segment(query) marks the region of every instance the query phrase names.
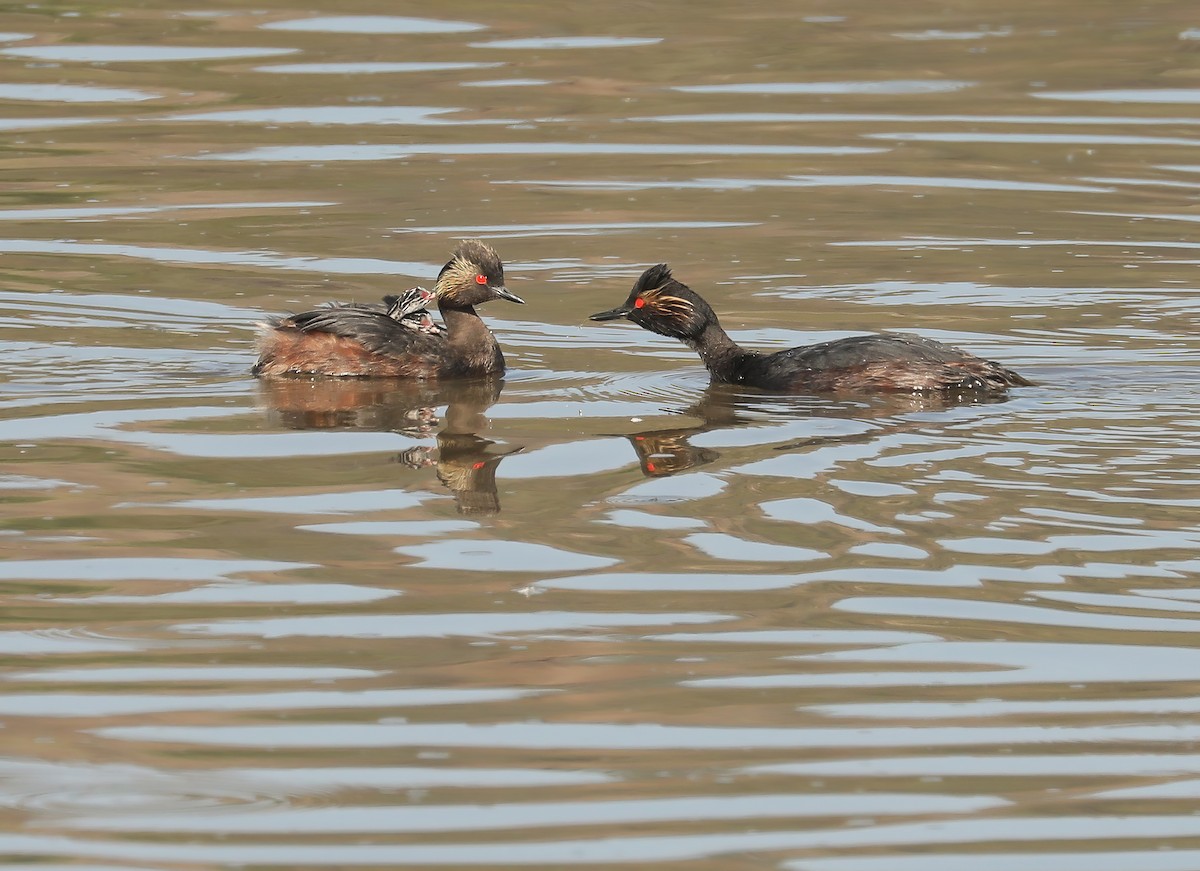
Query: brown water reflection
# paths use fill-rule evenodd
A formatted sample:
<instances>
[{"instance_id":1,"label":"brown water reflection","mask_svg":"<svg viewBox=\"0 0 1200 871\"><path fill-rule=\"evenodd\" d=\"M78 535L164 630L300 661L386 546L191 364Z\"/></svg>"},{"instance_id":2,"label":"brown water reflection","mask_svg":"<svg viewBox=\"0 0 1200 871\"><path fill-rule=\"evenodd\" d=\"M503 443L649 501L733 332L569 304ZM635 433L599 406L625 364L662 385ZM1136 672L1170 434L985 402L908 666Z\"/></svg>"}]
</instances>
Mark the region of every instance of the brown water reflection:
<instances>
[{"instance_id":1,"label":"brown water reflection","mask_svg":"<svg viewBox=\"0 0 1200 871\"><path fill-rule=\"evenodd\" d=\"M3 861L12 868L599 867L900 871L962 868L1178 871L1200 867L1197 611L1197 245L1197 17L1193 4L759 4L459 5L447 10L368 2L344 9L221 1L185 10L156 6L9 7L0 24L0 170L0 542ZM524 309L485 314L511 365L503 386L251 380L255 321L327 300L375 299L434 274L456 239L480 235L500 251ZM747 347L782 348L875 330L911 330L1009 364L1039 383L999 403L937 406L886 399L762 396L713 390L692 351L636 328L586 324L650 263L679 267Z\"/></svg>"},{"instance_id":2,"label":"brown water reflection","mask_svg":"<svg viewBox=\"0 0 1200 871\"><path fill-rule=\"evenodd\" d=\"M453 494L460 514L494 514L500 510L495 477L498 464L508 454L521 451L521 447L496 447L496 443L479 435L491 426L485 412L499 399L504 381L496 379L442 383L418 381L295 378L265 380L259 384L260 395L269 409L269 419L280 426L300 430L355 429L398 432L421 436L436 432L436 451L421 445L404 450L395 457L396 462L413 470L434 466L438 480ZM438 418L439 407L445 402L444 417Z\"/></svg>"},{"instance_id":3,"label":"brown water reflection","mask_svg":"<svg viewBox=\"0 0 1200 871\"><path fill-rule=\"evenodd\" d=\"M1010 401L1007 396L993 397L973 395L905 394L889 393L859 397L804 395L774 396L768 393L729 385L709 383L697 401L681 409L663 409L672 415L699 420L697 424L653 429L626 436L636 453L643 474L649 477L665 477L715 462L721 458L722 452L692 445L690 437L751 425L766 414L785 415L807 418L844 418L860 422L878 420L882 426L825 435L808 435L796 441L773 445L773 451L803 451L829 445L871 442L885 427L889 432L919 431L921 424L906 419L906 413L943 410ZM745 445L735 445L738 454L756 452L762 445L752 441Z\"/></svg>"}]
</instances>

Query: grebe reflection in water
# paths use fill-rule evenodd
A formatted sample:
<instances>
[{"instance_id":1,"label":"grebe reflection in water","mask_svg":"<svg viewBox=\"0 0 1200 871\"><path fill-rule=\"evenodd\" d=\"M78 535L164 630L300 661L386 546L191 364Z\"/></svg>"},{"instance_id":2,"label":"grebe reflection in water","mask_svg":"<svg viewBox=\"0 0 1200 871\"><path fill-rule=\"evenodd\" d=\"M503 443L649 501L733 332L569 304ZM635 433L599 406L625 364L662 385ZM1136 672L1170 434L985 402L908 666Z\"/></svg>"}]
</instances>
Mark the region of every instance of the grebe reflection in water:
<instances>
[{"instance_id":1,"label":"grebe reflection in water","mask_svg":"<svg viewBox=\"0 0 1200 871\"><path fill-rule=\"evenodd\" d=\"M271 422L287 429L394 432L417 438L435 437L436 446L413 446L394 456L391 461L412 469L434 467L437 478L450 492L460 513L470 515L496 514L500 509L495 470L502 458L523 449L519 447L508 447L479 435L491 426L485 412L499 399L503 383L500 379L475 379L441 383L409 380L293 378L260 380L259 389ZM439 419L436 409L445 405L445 415Z\"/></svg>"}]
</instances>

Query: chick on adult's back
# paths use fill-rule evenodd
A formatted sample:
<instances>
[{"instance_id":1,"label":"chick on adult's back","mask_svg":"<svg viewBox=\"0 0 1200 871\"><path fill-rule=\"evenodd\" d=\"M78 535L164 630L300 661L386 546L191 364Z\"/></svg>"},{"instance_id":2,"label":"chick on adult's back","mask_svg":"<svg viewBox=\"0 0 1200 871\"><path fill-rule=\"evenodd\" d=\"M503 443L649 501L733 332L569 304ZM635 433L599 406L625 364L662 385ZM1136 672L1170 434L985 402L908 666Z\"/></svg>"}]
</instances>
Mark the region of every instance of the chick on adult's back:
<instances>
[{"instance_id":1,"label":"chick on adult's back","mask_svg":"<svg viewBox=\"0 0 1200 871\"><path fill-rule=\"evenodd\" d=\"M262 326L259 358L251 372L260 376L317 375L343 377L397 377L426 378L500 376L505 370L505 360L494 336L475 312L475 306L496 299L524 302L505 288L503 264L494 249L477 240L468 240L459 245L438 276L433 292L445 325L444 332L420 328L398 312L396 298L385 297L385 305L335 305L273 319Z\"/></svg>"},{"instance_id":2,"label":"chick on adult's back","mask_svg":"<svg viewBox=\"0 0 1200 871\"><path fill-rule=\"evenodd\" d=\"M1001 395L1011 386L1024 386L1032 383L1001 364L988 361L936 341L909 334L893 334L856 336L767 354L741 348L723 330L714 311L699 295L673 277L667 264L659 264L643 272L623 306L590 316L598 321L626 318L652 332L679 339L698 352L715 382L746 385L772 391L792 393L827 392L963 392Z\"/></svg>"}]
</instances>

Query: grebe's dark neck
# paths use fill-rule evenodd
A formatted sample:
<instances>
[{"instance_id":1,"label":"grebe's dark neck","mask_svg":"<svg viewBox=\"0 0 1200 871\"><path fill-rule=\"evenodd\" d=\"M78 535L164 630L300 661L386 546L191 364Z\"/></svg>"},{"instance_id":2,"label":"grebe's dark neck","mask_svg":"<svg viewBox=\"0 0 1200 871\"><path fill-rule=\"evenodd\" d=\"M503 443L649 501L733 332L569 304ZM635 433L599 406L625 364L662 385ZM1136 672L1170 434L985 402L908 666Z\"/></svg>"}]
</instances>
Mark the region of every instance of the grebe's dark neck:
<instances>
[{"instance_id":1,"label":"grebe's dark neck","mask_svg":"<svg viewBox=\"0 0 1200 871\"><path fill-rule=\"evenodd\" d=\"M747 360L759 356L757 352L745 350L730 338L716 320L708 323L702 332L697 337L685 339L686 344L699 354L714 381L725 383L739 383L739 374Z\"/></svg>"},{"instance_id":2,"label":"grebe's dark neck","mask_svg":"<svg viewBox=\"0 0 1200 871\"><path fill-rule=\"evenodd\" d=\"M447 306L444 301L439 303L439 309L447 331L446 339L452 364L463 369L463 374L488 374L504 371L504 358L494 336L477 314L473 306Z\"/></svg>"}]
</instances>

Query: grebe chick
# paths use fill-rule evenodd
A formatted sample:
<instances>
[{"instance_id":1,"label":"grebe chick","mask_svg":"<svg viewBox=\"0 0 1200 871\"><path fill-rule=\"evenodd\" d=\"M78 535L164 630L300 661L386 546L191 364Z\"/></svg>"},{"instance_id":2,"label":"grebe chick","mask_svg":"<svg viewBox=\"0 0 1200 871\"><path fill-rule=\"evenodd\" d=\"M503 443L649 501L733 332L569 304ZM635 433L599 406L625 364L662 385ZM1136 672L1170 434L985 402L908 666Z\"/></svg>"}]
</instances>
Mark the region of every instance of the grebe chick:
<instances>
[{"instance_id":1,"label":"grebe chick","mask_svg":"<svg viewBox=\"0 0 1200 871\"><path fill-rule=\"evenodd\" d=\"M383 302L386 307L386 314L403 326L424 332L439 333L443 330L433 320L428 311L428 306L432 303L436 304L436 295L422 286L414 286L397 295L388 295L383 297Z\"/></svg>"},{"instance_id":2,"label":"grebe chick","mask_svg":"<svg viewBox=\"0 0 1200 871\"><path fill-rule=\"evenodd\" d=\"M436 324L427 310L431 303L436 304L436 295L422 286L415 286L395 295L386 295L382 298L386 314L403 326L424 332L437 334L444 332L443 328Z\"/></svg>"},{"instance_id":3,"label":"grebe chick","mask_svg":"<svg viewBox=\"0 0 1200 871\"><path fill-rule=\"evenodd\" d=\"M320 304L317 308L326 309L348 308L365 311L382 312L402 326L410 329L431 333L441 333L444 329L436 324L427 310L429 304L436 301L434 293L420 286L416 286L394 295L385 295L382 299L382 304L353 302L328 302Z\"/></svg>"},{"instance_id":4,"label":"grebe chick","mask_svg":"<svg viewBox=\"0 0 1200 871\"><path fill-rule=\"evenodd\" d=\"M478 240L468 240L459 245L438 276L433 292L418 287L399 295L384 297L384 305L351 303L329 305L295 315L274 318L262 326L259 358L251 372L259 376L317 375L343 377L385 377L424 378L501 376L505 369L504 357L493 335L476 313L474 306L496 299L524 302L505 287L503 264L494 250ZM422 307L431 298L436 298L445 328L436 327Z\"/></svg>"},{"instance_id":5,"label":"grebe chick","mask_svg":"<svg viewBox=\"0 0 1200 871\"><path fill-rule=\"evenodd\" d=\"M1004 394L1010 386L1029 386L1033 383L999 363L988 361L936 341L909 334L855 336L768 354L741 348L724 332L711 308L696 292L674 279L667 264L658 264L642 273L625 303L617 308L591 315L591 320L604 321L625 318L650 331L680 340L699 353L714 382L742 385L784 393L883 392Z\"/></svg>"}]
</instances>

